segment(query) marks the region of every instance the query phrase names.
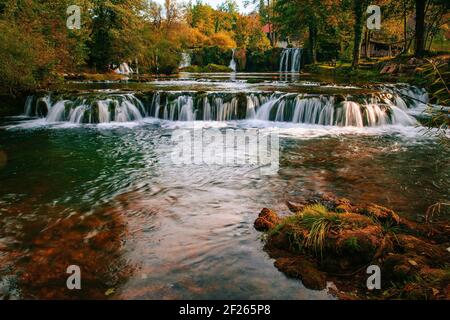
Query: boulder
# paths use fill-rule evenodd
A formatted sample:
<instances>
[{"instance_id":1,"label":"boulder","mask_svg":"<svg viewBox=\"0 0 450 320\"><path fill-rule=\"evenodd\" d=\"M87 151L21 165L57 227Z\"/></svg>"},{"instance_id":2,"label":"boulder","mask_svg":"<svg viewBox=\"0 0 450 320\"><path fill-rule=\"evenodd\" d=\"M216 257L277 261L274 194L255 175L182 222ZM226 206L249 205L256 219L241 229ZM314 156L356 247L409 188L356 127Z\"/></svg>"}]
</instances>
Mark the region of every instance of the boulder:
<instances>
[{"instance_id":1,"label":"boulder","mask_svg":"<svg viewBox=\"0 0 450 320\"><path fill-rule=\"evenodd\" d=\"M255 229L259 231L267 231L273 229L280 222L280 218L278 217L277 213L269 209L265 208L264 208L259 215L254 224Z\"/></svg>"},{"instance_id":2,"label":"boulder","mask_svg":"<svg viewBox=\"0 0 450 320\"><path fill-rule=\"evenodd\" d=\"M285 274L289 277L296 278L300 279L306 288L316 290L322 290L326 288L327 284L326 278L326 274L320 271L314 263L302 257L298 256L296 257L292 257L280 258L276 260L274 264L276 268Z\"/></svg>"},{"instance_id":3,"label":"boulder","mask_svg":"<svg viewBox=\"0 0 450 320\"><path fill-rule=\"evenodd\" d=\"M374 218L378 221L384 223L391 223L396 225L400 224L401 220L399 216L392 210L378 205L372 204L361 210L361 213L370 217Z\"/></svg>"}]
</instances>

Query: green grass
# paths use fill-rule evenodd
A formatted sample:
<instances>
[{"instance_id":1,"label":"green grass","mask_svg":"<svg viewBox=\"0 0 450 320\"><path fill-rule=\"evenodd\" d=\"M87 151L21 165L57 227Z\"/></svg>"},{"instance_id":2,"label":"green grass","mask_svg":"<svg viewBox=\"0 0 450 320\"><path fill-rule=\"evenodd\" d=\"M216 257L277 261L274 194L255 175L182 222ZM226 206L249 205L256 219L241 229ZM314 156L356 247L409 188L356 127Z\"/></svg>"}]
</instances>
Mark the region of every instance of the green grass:
<instances>
[{"instance_id":1,"label":"green grass","mask_svg":"<svg viewBox=\"0 0 450 320\"><path fill-rule=\"evenodd\" d=\"M339 213L329 212L327 208L320 204L306 206L300 213L286 217L273 229L268 232L268 237L279 235L284 227L287 227L285 231L289 239L290 247L297 252L301 252L303 248L311 248L318 254L322 255L326 237L332 229L340 228L343 223ZM305 239L304 233L306 229L308 233Z\"/></svg>"},{"instance_id":2,"label":"green grass","mask_svg":"<svg viewBox=\"0 0 450 320\"><path fill-rule=\"evenodd\" d=\"M302 226L309 230L309 233L306 239L305 244L306 247L313 248L316 253L320 252L322 257L323 250L325 243L325 239L327 235L333 228L338 227L342 224L341 218L338 213L330 212L322 205L315 205L313 206L306 207L302 213L302 217L301 222Z\"/></svg>"},{"instance_id":3,"label":"green grass","mask_svg":"<svg viewBox=\"0 0 450 320\"><path fill-rule=\"evenodd\" d=\"M354 237L350 237L352 238L347 239L345 243L346 247L353 251L359 251L361 247L360 246L358 242L358 238Z\"/></svg>"}]
</instances>

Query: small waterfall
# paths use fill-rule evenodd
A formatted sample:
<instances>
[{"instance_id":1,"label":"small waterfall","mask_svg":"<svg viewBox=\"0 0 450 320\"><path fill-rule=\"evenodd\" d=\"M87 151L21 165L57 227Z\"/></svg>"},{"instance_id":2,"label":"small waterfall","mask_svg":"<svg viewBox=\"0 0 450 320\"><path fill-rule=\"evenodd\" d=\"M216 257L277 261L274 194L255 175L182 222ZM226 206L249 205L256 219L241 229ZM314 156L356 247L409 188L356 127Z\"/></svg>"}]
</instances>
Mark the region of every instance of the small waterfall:
<instances>
[{"instance_id":1,"label":"small waterfall","mask_svg":"<svg viewBox=\"0 0 450 320\"><path fill-rule=\"evenodd\" d=\"M347 100L337 103L334 96L318 96L314 97L297 95L292 101L292 94L288 94L277 97L273 97L259 108L254 118L266 121L276 121L333 126L352 126L357 127L376 126L380 126L388 124L396 124L408 126L414 125L418 122L404 110L392 104L370 104Z\"/></svg>"},{"instance_id":2,"label":"small waterfall","mask_svg":"<svg viewBox=\"0 0 450 320\"><path fill-rule=\"evenodd\" d=\"M234 71L232 72L236 72L237 68L235 58L235 53L236 49L232 49L232 57L229 67L230 68Z\"/></svg>"},{"instance_id":3,"label":"small waterfall","mask_svg":"<svg viewBox=\"0 0 450 320\"><path fill-rule=\"evenodd\" d=\"M114 70L115 73L124 75L128 75L133 73L133 70L129 67L128 63L123 63L119 65L119 67Z\"/></svg>"},{"instance_id":4,"label":"small waterfall","mask_svg":"<svg viewBox=\"0 0 450 320\"><path fill-rule=\"evenodd\" d=\"M24 111L27 116L34 116L45 118L48 122L99 123L142 121L146 116L169 121L215 121L254 120L329 126L373 127L393 124L408 126L416 125L418 121L412 116L418 108L416 104L392 91L381 91L376 93L347 96L288 93L252 92L248 93L230 92L174 92L159 91L140 94L141 100L133 94L107 93L94 94L90 93L69 97L65 95L60 96L28 97L25 102ZM426 94L421 91L423 98Z\"/></svg>"},{"instance_id":5,"label":"small waterfall","mask_svg":"<svg viewBox=\"0 0 450 320\"><path fill-rule=\"evenodd\" d=\"M25 115L28 116L32 116L33 110L32 111L33 106L34 96L29 96L26 98L25 107Z\"/></svg>"},{"instance_id":6,"label":"small waterfall","mask_svg":"<svg viewBox=\"0 0 450 320\"><path fill-rule=\"evenodd\" d=\"M35 116L45 118L48 123L54 122L89 123L127 122L134 121L139 121L143 119L144 111L144 104L132 94L113 94L104 98L98 98L90 96L82 97L77 97L70 99L65 98L57 99L54 104L51 103L50 96L42 97L36 100L36 103L33 105L34 98L27 99L25 107L25 114L29 116ZM47 112L42 112L43 106L46 106Z\"/></svg>"},{"instance_id":7,"label":"small waterfall","mask_svg":"<svg viewBox=\"0 0 450 320\"><path fill-rule=\"evenodd\" d=\"M283 49L281 56L280 65L280 72L300 72L301 66L301 61L303 49L301 48L286 48L288 49Z\"/></svg>"},{"instance_id":8,"label":"small waterfall","mask_svg":"<svg viewBox=\"0 0 450 320\"><path fill-rule=\"evenodd\" d=\"M256 118L256 111L260 106L268 101L267 97L263 95L253 94L251 94L247 96L247 104L246 115L246 119L252 119Z\"/></svg>"},{"instance_id":9,"label":"small waterfall","mask_svg":"<svg viewBox=\"0 0 450 320\"><path fill-rule=\"evenodd\" d=\"M64 116L66 109L66 103L70 101L67 100L61 100L63 101L58 101L55 105L51 107L46 119L49 122L53 122L64 121L65 117Z\"/></svg>"},{"instance_id":10,"label":"small waterfall","mask_svg":"<svg viewBox=\"0 0 450 320\"><path fill-rule=\"evenodd\" d=\"M182 59L179 68L185 68L191 66L191 54L188 52L186 51L181 53Z\"/></svg>"}]
</instances>

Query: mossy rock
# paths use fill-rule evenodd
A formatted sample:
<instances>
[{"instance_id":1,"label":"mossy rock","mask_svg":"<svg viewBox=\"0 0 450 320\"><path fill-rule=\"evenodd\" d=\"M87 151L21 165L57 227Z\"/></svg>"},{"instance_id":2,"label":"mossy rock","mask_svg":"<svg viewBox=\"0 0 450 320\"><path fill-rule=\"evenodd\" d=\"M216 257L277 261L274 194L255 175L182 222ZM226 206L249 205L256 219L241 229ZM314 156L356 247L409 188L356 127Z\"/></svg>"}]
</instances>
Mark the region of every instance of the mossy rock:
<instances>
[{"instance_id":1,"label":"mossy rock","mask_svg":"<svg viewBox=\"0 0 450 320\"><path fill-rule=\"evenodd\" d=\"M318 269L317 265L310 261L302 257L288 257L284 258L280 258L275 261L274 266L289 277L296 278L300 279L306 288L314 290L322 290L326 288L327 284L326 278L326 274L322 272Z\"/></svg>"},{"instance_id":2,"label":"mossy rock","mask_svg":"<svg viewBox=\"0 0 450 320\"><path fill-rule=\"evenodd\" d=\"M273 229L280 221L280 219L276 213L270 209L264 208L259 215L254 224L255 229L259 231L267 231Z\"/></svg>"},{"instance_id":3,"label":"mossy rock","mask_svg":"<svg viewBox=\"0 0 450 320\"><path fill-rule=\"evenodd\" d=\"M323 196L323 200L315 198L300 202L287 202L288 207L295 214L281 218L271 209L263 209L254 226L267 232L265 249L273 259L276 259L275 266L287 276L301 279L305 286L311 289L323 289L327 278L341 288L336 295L340 297L348 296L349 292L359 298L450 299L450 254L447 249L449 242L437 242L427 231L438 229L439 240L444 239L443 233L448 234L447 224L435 224L433 228L420 226L418 233L414 233L415 226L421 225L398 216L394 211L377 205L355 206L349 200ZM381 268L383 292L368 292L365 283L367 276L365 267L374 264ZM348 275L354 276L354 282L348 281Z\"/></svg>"},{"instance_id":4,"label":"mossy rock","mask_svg":"<svg viewBox=\"0 0 450 320\"><path fill-rule=\"evenodd\" d=\"M383 223L388 223L397 225L400 224L401 220L399 216L392 210L378 205L372 204L359 211L362 213L379 221Z\"/></svg>"}]
</instances>

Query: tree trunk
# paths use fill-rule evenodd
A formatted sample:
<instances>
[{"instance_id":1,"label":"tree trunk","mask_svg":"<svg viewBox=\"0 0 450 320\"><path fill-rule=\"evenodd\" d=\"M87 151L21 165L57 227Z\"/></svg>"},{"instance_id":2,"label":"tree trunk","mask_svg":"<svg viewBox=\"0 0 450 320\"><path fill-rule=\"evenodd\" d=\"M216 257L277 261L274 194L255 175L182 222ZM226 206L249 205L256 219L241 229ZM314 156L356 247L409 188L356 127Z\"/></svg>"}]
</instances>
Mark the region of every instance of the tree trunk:
<instances>
[{"instance_id":1,"label":"tree trunk","mask_svg":"<svg viewBox=\"0 0 450 320\"><path fill-rule=\"evenodd\" d=\"M309 43L311 55L312 63L315 64L317 63L317 28L315 24L314 23L310 23L309 28Z\"/></svg>"},{"instance_id":2,"label":"tree trunk","mask_svg":"<svg viewBox=\"0 0 450 320\"><path fill-rule=\"evenodd\" d=\"M371 54L370 50L371 32L369 29L366 29L365 34L365 38L364 36L365 42L364 48L365 52L365 58L368 59L371 57L370 52Z\"/></svg>"},{"instance_id":3,"label":"tree trunk","mask_svg":"<svg viewBox=\"0 0 450 320\"><path fill-rule=\"evenodd\" d=\"M425 0L417 0L415 1L416 5L416 12L415 35L415 56L418 57L423 57L425 52Z\"/></svg>"},{"instance_id":4,"label":"tree trunk","mask_svg":"<svg viewBox=\"0 0 450 320\"><path fill-rule=\"evenodd\" d=\"M408 43L407 40L407 7L406 0L403 0L403 28L404 44L403 53L407 54Z\"/></svg>"},{"instance_id":5,"label":"tree trunk","mask_svg":"<svg viewBox=\"0 0 450 320\"><path fill-rule=\"evenodd\" d=\"M354 39L353 58L352 67L355 68L359 65L360 61L360 56L362 40L363 26L364 17L363 17L365 5L365 1L355 0L353 9L354 11L355 22L354 29Z\"/></svg>"}]
</instances>

